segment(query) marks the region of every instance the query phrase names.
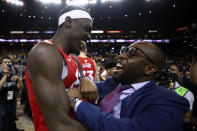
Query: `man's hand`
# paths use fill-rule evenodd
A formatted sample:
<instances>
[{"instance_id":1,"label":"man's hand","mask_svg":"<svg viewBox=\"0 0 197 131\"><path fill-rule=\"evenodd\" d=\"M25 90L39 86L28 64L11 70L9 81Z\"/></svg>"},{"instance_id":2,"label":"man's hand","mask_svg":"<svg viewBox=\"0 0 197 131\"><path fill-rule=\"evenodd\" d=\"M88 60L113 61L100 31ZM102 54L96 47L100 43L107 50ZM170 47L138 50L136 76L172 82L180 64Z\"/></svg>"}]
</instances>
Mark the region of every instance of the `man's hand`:
<instances>
[{"instance_id":1,"label":"man's hand","mask_svg":"<svg viewBox=\"0 0 197 131\"><path fill-rule=\"evenodd\" d=\"M93 82L87 77L83 78L82 78L80 82L80 87L82 95L82 97L91 102L94 102L96 105L98 98L98 90L94 82Z\"/></svg>"},{"instance_id":2,"label":"man's hand","mask_svg":"<svg viewBox=\"0 0 197 131\"><path fill-rule=\"evenodd\" d=\"M79 88L74 88L70 89L67 93L68 93L69 100L73 98L77 98L76 97L80 99L82 99L82 95ZM74 110L75 106L76 103L70 102L70 105Z\"/></svg>"},{"instance_id":3,"label":"man's hand","mask_svg":"<svg viewBox=\"0 0 197 131\"><path fill-rule=\"evenodd\" d=\"M20 78L16 75L12 76L11 80L14 81L18 81L19 79Z\"/></svg>"}]
</instances>

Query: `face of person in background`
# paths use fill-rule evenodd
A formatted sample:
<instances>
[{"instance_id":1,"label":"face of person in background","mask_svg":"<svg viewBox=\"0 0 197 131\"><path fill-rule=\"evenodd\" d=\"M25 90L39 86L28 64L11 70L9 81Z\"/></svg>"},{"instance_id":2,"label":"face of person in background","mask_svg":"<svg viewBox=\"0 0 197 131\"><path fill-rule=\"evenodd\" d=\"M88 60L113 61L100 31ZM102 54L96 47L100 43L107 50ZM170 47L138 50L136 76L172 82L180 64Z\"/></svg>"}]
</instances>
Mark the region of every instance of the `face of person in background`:
<instances>
[{"instance_id":1,"label":"face of person in background","mask_svg":"<svg viewBox=\"0 0 197 131\"><path fill-rule=\"evenodd\" d=\"M4 69L9 66L6 65L11 64L11 60L6 58L4 60L3 58L1 65L2 69Z\"/></svg>"},{"instance_id":2,"label":"face of person in background","mask_svg":"<svg viewBox=\"0 0 197 131\"><path fill-rule=\"evenodd\" d=\"M178 79L180 75L180 73L178 67L176 65L171 65L169 70L168 68L168 70L171 74L169 76L169 78L173 81L178 81Z\"/></svg>"},{"instance_id":3,"label":"face of person in background","mask_svg":"<svg viewBox=\"0 0 197 131\"><path fill-rule=\"evenodd\" d=\"M167 70L171 73L173 73L179 75L180 74L179 71L178 67L176 65L172 65L171 64L170 69Z\"/></svg>"}]
</instances>

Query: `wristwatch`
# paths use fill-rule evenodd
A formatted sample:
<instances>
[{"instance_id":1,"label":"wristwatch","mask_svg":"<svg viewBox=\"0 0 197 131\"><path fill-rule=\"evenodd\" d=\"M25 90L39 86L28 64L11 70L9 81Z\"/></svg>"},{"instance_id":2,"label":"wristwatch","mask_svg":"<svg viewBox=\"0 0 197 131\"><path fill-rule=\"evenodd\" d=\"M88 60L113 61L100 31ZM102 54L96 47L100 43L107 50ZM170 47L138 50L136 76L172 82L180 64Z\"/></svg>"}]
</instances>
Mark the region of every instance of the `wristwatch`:
<instances>
[{"instance_id":1,"label":"wristwatch","mask_svg":"<svg viewBox=\"0 0 197 131\"><path fill-rule=\"evenodd\" d=\"M77 97L75 97L68 100L70 101L68 102L75 103L79 100L81 100Z\"/></svg>"}]
</instances>

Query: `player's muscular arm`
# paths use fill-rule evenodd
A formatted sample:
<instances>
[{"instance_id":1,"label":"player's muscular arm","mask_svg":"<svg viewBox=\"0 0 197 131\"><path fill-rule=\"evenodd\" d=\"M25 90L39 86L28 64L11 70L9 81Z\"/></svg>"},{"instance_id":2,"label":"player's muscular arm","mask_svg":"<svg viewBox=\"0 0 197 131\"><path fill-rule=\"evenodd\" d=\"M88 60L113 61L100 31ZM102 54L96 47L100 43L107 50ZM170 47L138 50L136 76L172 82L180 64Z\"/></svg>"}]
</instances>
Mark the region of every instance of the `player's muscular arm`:
<instances>
[{"instance_id":1,"label":"player's muscular arm","mask_svg":"<svg viewBox=\"0 0 197 131\"><path fill-rule=\"evenodd\" d=\"M62 66L63 60L60 53L59 52L53 45L51 45L44 43L39 43L39 44L35 46L29 54L28 61L28 73L32 81L33 88L36 99L43 115L45 120L45 122L49 130L50 131L67 131L65 130L74 131L80 131L85 130L78 122L71 120L68 115L69 110L69 106L67 97L67 93L65 91L65 87L63 82L61 78L62 70Z\"/></svg>"}]
</instances>

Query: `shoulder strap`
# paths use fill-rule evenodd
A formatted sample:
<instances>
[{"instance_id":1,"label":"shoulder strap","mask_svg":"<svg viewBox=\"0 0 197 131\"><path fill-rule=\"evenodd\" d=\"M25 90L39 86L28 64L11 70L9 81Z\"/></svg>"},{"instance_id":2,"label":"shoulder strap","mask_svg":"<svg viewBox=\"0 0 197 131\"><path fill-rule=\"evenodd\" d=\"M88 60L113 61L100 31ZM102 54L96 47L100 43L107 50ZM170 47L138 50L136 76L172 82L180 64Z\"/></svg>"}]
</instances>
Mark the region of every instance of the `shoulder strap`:
<instances>
[{"instance_id":1,"label":"shoulder strap","mask_svg":"<svg viewBox=\"0 0 197 131\"><path fill-rule=\"evenodd\" d=\"M84 78L85 76L83 72L83 70L81 66L80 62L78 58L75 54L72 54L72 56L77 64L78 66L81 77Z\"/></svg>"}]
</instances>

